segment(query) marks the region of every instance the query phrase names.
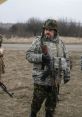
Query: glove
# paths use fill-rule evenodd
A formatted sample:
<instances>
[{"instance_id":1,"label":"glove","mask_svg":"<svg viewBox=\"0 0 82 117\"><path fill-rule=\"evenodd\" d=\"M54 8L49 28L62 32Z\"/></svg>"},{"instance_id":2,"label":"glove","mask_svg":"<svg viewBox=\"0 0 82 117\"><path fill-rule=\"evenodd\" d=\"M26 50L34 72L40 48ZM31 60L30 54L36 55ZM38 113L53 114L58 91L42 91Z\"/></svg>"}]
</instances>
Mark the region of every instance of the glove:
<instances>
[{"instance_id":1,"label":"glove","mask_svg":"<svg viewBox=\"0 0 82 117\"><path fill-rule=\"evenodd\" d=\"M66 84L70 79L70 74L68 70L67 70L65 71L64 72L64 84Z\"/></svg>"},{"instance_id":2,"label":"glove","mask_svg":"<svg viewBox=\"0 0 82 117\"><path fill-rule=\"evenodd\" d=\"M43 54L42 57L42 62L47 64L50 63L51 58L50 58L49 54Z\"/></svg>"},{"instance_id":3,"label":"glove","mask_svg":"<svg viewBox=\"0 0 82 117\"><path fill-rule=\"evenodd\" d=\"M42 68L43 70L45 66L47 66L47 70L45 71L44 72L41 78L42 82L43 81L49 76L50 72L50 63L51 59L49 55L50 54L44 54L42 55L42 59L43 65L42 63Z\"/></svg>"},{"instance_id":4,"label":"glove","mask_svg":"<svg viewBox=\"0 0 82 117\"><path fill-rule=\"evenodd\" d=\"M46 70L43 74L41 78L42 81L46 81L45 80L49 75L50 74L50 70Z\"/></svg>"},{"instance_id":5,"label":"glove","mask_svg":"<svg viewBox=\"0 0 82 117\"><path fill-rule=\"evenodd\" d=\"M65 85L68 81L69 83L70 77L70 76L64 76L64 83Z\"/></svg>"},{"instance_id":6,"label":"glove","mask_svg":"<svg viewBox=\"0 0 82 117\"><path fill-rule=\"evenodd\" d=\"M65 79L67 80L64 80L64 84L65 84L70 81L68 80L70 79Z\"/></svg>"}]
</instances>

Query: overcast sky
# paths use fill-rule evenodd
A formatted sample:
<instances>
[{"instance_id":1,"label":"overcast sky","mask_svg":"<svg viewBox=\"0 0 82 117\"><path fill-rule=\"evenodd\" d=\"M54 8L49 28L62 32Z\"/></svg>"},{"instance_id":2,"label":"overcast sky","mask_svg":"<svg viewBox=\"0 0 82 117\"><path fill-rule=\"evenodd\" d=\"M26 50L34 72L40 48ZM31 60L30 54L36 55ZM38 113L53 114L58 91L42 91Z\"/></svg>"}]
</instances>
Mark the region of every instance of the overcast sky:
<instances>
[{"instance_id":1,"label":"overcast sky","mask_svg":"<svg viewBox=\"0 0 82 117\"><path fill-rule=\"evenodd\" d=\"M24 22L28 20L29 18L33 17L38 18L42 20L44 20L48 18L53 18L57 20L62 19L67 19L65 18L69 19L67 20L72 19L73 21L80 22L82 23L82 14L81 16L82 8L82 0L7 0L6 2L0 5L0 22Z\"/></svg>"}]
</instances>

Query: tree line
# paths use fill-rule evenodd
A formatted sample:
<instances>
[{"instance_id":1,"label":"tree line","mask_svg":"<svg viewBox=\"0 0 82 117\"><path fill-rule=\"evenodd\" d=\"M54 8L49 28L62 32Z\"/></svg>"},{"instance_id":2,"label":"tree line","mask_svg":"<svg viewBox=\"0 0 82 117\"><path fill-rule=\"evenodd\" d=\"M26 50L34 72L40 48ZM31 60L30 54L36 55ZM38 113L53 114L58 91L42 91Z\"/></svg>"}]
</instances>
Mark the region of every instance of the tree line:
<instances>
[{"instance_id":1,"label":"tree line","mask_svg":"<svg viewBox=\"0 0 82 117\"><path fill-rule=\"evenodd\" d=\"M0 27L0 33L4 35L5 37L10 38L13 36L14 38L15 36L22 37L27 37L36 36L41 34L42 28L44 21L41 20L36 18L30 18L27 22L23 23L18 23L14 24L13 23L11 27L7 28ZM58 30L60 35L63 36L78 37L82 37L82 32L81 34L82 30L82 26L81 23L77 23L72 21L68 21L64 19L63 20L59 20L57 21L58 25Z\"/></svg>"}]
</instances>

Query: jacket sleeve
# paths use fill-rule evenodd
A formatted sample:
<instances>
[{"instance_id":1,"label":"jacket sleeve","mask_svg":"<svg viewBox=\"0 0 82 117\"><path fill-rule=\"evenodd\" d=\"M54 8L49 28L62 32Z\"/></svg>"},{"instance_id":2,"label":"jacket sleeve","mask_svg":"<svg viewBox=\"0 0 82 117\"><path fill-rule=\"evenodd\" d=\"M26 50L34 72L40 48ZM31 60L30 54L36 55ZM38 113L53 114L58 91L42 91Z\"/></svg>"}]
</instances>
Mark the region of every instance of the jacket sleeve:
<instances>
[{"instance_id":1,"label":"jacket sleeve","mask_svg":"<svg viewBox=\"0 0 82 117\"><path fill-rule=\"evenodd\" d=\"M31 63L41 63L42 61L42 54L36 51L39 47L40 49L40 43L38 39L36 40L34 40L30 48L27 50L26 55L26 59Z\"/></svg>"},{"instance_id":2,"label":"jacket sleeve","mask_svg":"<svg viewBox=\"0 0 82 117\"><path fill-rule=\"evenodd\" d=\"M0 67L1 73L5 73L5 67L3 55L4 55L3 52L3 48L0 48Z\"/></svg>"}]
</instances>

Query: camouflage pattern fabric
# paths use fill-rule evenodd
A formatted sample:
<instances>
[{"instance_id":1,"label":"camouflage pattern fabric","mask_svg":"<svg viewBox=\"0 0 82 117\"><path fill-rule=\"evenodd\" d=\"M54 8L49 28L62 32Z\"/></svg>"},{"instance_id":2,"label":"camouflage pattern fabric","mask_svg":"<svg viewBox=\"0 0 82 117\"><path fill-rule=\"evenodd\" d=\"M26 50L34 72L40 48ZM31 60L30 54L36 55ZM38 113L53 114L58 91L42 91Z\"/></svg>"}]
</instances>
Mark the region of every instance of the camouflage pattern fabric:
<instances>
[{"instance_id":1,"label":"camouflage pattern fabric","mask_svg":"<svg viewBox=\"0 0 82 117\"><path fill-rule=\"evenodd\" d=\"M41 43L41 37L37 37L39 38L35 39L30 48L27 50L26 57L29 62L33 63L33 70L32 75L34 82L35 83L41 85L47 85L52 86L53 84L53 79L49 74L48 78L45 79L45 81L42 81L41 78L44 72L45 70L46 72L46 67L43 71L41 68L42 68L42 56L43 52L42 54ZM67 52L65 47L62 41L60 40L58 34L57 37L56 37L52 40L48 40L44 38L43 41L44 41L44 45L47 45L48 49L48 51L51 57L54 58L52 57L56 58L60 57L61 58L65 56L65 57L68 61L66 62L68 62L68 66L67 69L69 70L69 74L70 76L70 71L69 60L69 56L68 52ZM58 67L58 63L56 62L59 60L56 60L55 63L55 67Z\"/></svg>"},{"instance_id":2,"label":"camouflage pattern fabric","mask_svg":"<svg viewBox=\"0 0 82 117\"><path fill-rule=\"evenodd\" d=\"M0 45L2 42L3 38L1 34L0 35Z\"/></svg>"},{"instance_id":3,"label":"camouflage pattern fabric","mask_svg":"<svg viewBox=\"0 0 82 117\"><path fill-rule=\"evenodd\" d=\"M34 89L33 98L32 102L31 109L32 112L37 113L40 109L43 102L45 99L45 109L46 111L49 110L52 112L54 112L54 110L56 106L57 100L57 96L56 98L57 94L56 87L54 86L55 87L49 86L44 86L36 84L34 84Z\"/></svg>"},{"instance_id":4,"label":"camouflage pattern fabric","mask_svg":"<svg viewBox=\"0 0 82 117\"><path fill-rule=\"evenodd\" d=\"M52 29L57 31L58 29L56 20L49 19L47 20L46 20L43 26L43 29L46 29L44 28L48 29Z\"/></svg>"},{"instance_id":5,"label":"camouflage pattern fabric","mask_svg":"<svg viewBox=\"0 0 82 117\"><path fill-rule=\"evenodd\" d=\"M1 74L5 72L4 67L5 67L3 59L3 55L1 47L0 49L0 80L1 78Z\"/></svg>"}]
</instances>

